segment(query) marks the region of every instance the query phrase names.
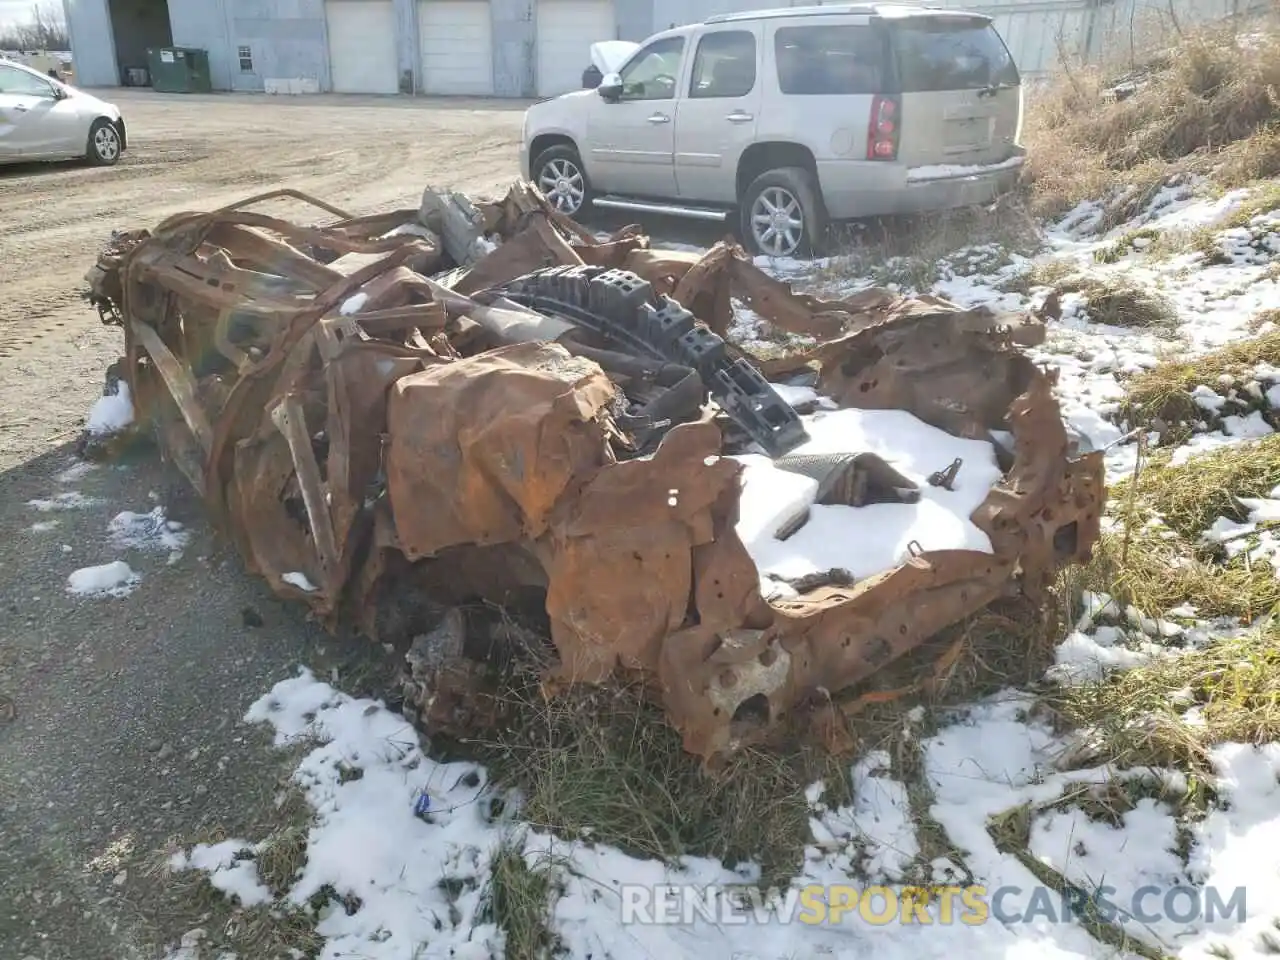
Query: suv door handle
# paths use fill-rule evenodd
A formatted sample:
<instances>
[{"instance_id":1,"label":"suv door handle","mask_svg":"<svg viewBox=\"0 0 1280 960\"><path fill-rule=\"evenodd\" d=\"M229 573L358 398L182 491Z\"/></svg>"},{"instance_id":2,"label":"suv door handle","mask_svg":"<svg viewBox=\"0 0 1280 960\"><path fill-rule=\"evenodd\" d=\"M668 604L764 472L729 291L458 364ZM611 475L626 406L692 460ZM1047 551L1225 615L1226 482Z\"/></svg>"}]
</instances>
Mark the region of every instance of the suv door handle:
<instances>
[{"instance_id":1,"label":"suv door handle","mask_svg":"<svg viewBox=\"0 0 1280 960\"><path fill-rule=\"evenodd\" d=\"M740 111L736 111L725 116L725 119L731 122L736 123L748 122L753 119L753 115Z\"/></svg>"},{"instance_id":2,"label":"suv door handle","mask_svg":"<svg viewBox=\"0 0 1280 960\"><path fill-rule=\"evenodd\" d=\"M667 115L656 113L647 118L647 122L654 124L670 123L670 119Z\"/></svg>"},{"instance_id":3,"label":"suv door handle","mask_svg":"<svg viewBox=\"0 0 1280 960\"><path fill-rule=\"evenodd\" d=\"M12 108L17 112L26 112L30 109L26 105L22 104L17 104Z\"/></svg>"}]
</instances>

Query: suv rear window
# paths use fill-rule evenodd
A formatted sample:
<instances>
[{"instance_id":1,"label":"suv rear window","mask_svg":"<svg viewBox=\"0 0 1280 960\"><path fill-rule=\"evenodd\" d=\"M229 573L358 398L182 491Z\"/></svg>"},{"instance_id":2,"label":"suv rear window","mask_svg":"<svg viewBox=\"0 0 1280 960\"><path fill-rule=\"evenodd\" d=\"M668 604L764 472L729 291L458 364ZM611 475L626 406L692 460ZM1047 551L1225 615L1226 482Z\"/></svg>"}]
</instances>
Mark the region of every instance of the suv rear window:
<instances>
[{"instance_id":1,"label":"suv rear window","mask_svg":"<svg viewBox=\"0 0 1280 960\"><path fill-rule=\"evenodd\" d=\"M989 21L969 18L940 16L906 18L893 24L891 31L902 92L921 92L976 89L1019 85L1019 74L1005 44Z\"/></svg>"},{"instance_id":2,"label":"suv rear window","mask_svg":"<svg viewBox=\"0 0 1280 960\"><path fill-rule=\"evenodd\" d=\"M885 52L881 34L870 26L847 25L825 26L781 27L775 33L775 54L781 93L789 95L831 95L874 94L884 91L885 75Z\"/></svg>"}]
</instances>

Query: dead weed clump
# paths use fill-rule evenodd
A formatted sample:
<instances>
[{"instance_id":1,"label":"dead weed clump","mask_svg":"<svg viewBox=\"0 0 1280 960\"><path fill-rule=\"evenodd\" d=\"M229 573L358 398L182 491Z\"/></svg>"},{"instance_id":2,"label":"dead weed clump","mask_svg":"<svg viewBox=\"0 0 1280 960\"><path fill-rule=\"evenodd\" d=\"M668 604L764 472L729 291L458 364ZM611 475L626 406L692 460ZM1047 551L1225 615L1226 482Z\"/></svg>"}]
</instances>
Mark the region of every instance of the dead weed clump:
<instances>
[{"instance_id":1,"label":"dead weed clump","mask_svg":"<svg viewBox=\"0 0 1280 960\"><path fill-rule=\"evenodd\" d=\"M1198 538L1220 516L1240 522L1248 518L1238 498L1265 498L1280 481L1280 434L1272 434L1259 439L1226 447L1194 457L1179 466L1149 465L1135 480L1129 480L1114 487L1113 496L1119 501L1127 496L1130 484L1136 483L1136 498L1147 506L1173 531L1189 541Z\"/></svg>"},{"instance_id":2,"label":"dead weed clump","mask_svg":"<svg viewBox=\"0 0 1280 960\"><path fill-rule=\"evenodd\" d=\"M806 292L829 296L847 294L853 284L893 287L908 292L929 292L943 276L991 273L1012 262L1013 255L1032 256L1043 245L1040 229L1017 195L1008 195L985 207L964 208L916 217L884 217L862 223L855 229L834 235L832 255L812 273L804 285Z\"/></svg>"},{"instance_id":3,"label":"dead weed clump","mask_svg":"<svg viewBox=\"0 0 1280 960\"><path fill-rule=\"evenodd\" d=\"M787 883L801 863L805 846L812 842L805 789L819 778L835 789L835 801L848 792L847 762L815 747L799 744L786 750L748 748L733 756L721 770L709 771L684 750L678 733L667 723L662 710L638 683L596 688L576 684L554 698L544 698L533 676L522 672L506 680L499 696L508 703L510 722L486 740L470 741L499 782L519 788L524 797L521 818L566 838L601 842L636 856L672 861L684 855L714 856L729 864L753 861L761 866L761 884Z\"/></svg>"},{"instance_id":4,"label":"dead weed clump","mask_svg":"<svg viewBox=\"0 0 1280 960\"><path fill-rule=\"evenodd\" d=\"M1119 414L1121 422L1131 427L1150 427L1170 432L1171 439L1182 440L1189 435L1194 424L1206 418L1210 413L1198 406L1191 394L1199 386L1207 386L1217 392L1245 391L1253 381L1253 370L1262 364L1280 366L1280 329L1274 329L1252 338L1239 341L1191 360L1169 360L1132 377L1126 384L1126 397ZM1280 311L1264 311L1250 323L1256 330L1280 315Z\"/></svg>"},{"instance_id":5,"label":"dead weed clump","mask_svg":"<svg viewBox=\"0 0 1280 960\"><path fill-rule=\"evenodd\" d=\"M484 890L480 918L482 922L491 922L504 932L504 955L512 960L541 960L559 955L559 940L548 925L555 891L554 868L559 865L548 859L539 861L532 865L527 862L519 843L507 842L496 851L491 861L488 882Z\"/></svg>"},{"instance_id":6,"label":"dead weed clump","mask_svg":"<svg viewBox=\"0 0 1280 960\"><path fill-rule=\"evenodd\" d=\"M1205 172L1229 188L1277 174L1280 167L1280 32L1271 26L1252 43L1242 44L1230 29L1212 28L1190 34L1152 63L1124 97L1107 96L1116 81L1095 67L1065 70L1028 104L1026 140L1030 156L1027 169L1032 209L1038 216L1057 217L1085 200L1103 196L1120 186L1125 210L1112 213L1102 231L1129 218L1122 214L1137 212L1176 173Z\"/></svg>"},{"instance_id":7,"label":"dead weed clump","mask_svg":"<svg viewBox=\"0 0 1280 960\"><path fill-rule=\"evenodd\" d=\"M1131 606L1146 616L1157 617L1182 604L1189 604L1199 617L1210 619L1225 617L1248 623L1275 611L1280 604L1280 584L1269 564L1249 564L1238 558L1225 562L1215 551L1198 542L1190 542L1160 527L1139 527L1128 532L1105 533L1095 548L1092 562L1080 573L1079 584L1084 588L1111 595L1123 606Z\"/></svg>"},{"instance_id":8,"label":"dead weed clump","mask_svg":"<svg viewBox=\"0 0 1280 960\"><path fill-rule=\"evenodd\" d=\"M1098 761L1122 767L1179 768L1203 775L1210 772L1209 752L1213 745L1230 742L1256 744L1272 742L1280 736L1280 628L1272 623L1232 637L1219 638L1203 648L1154 659L1144 665L1115 674L1102 681L1062 689L1049 702L1065 722L1086 732Z\"/></svg>"},{"instance_id":9,"label":"dead weed clump","mask_svg":"<svg viewBox=\"0 0 1280 960\"><path fill-rule=\"evenodd\" d=\"M1177 324L1177 310L1169 300L1153 290L1145 288L1120 277L1096 276L1080 274L1059 279L1053 286L1061 293L1080 293L1086 300L1089 319L1097 323L1114 326L1127 327L1173 329Z\"/></svg>"}]
</instances>

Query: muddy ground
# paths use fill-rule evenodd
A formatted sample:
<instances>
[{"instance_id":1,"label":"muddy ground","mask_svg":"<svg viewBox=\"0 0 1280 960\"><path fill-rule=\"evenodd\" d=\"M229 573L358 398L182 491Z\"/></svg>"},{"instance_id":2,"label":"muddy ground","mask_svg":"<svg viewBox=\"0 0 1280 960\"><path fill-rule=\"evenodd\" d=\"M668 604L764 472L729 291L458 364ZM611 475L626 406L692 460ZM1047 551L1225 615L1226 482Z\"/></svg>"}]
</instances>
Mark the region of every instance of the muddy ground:
<instances>
[{"instance_id":1,"label":"muddy ground","mask_svg":"<svg viewBox=\"0 0 1280 960\"><path fill-rule=\"evenodd\" d=\"M515 175L522 104L329 97L290 100L242 96L165 97L120 91L115 95L130 128L130 150L115 169L75 165L0 167L0 537L0 822L0 955L17 960L130 960L157 957L198 919L146 870L171 837L189 842L221 833L260 836L285 761L239 721L250 703L306 662L354 692L378 688L378 659L357 644L323 637L293 606L278 603L205 528L199 504L177 472L160 465L150 450L76 476L73 443L122 338L80 299L83 275L112 229L150 226L167 214L222 205L276 187L295 187L359 214L416 205L424 184L434 182L474 191L500 190ZM120 510L146 512L158 504L190 528L192 540L180 559L112 545L106 525ZM67 577L74 569L122 558L143 576L137 591L125 598L80 599L67 595ZM74 491L87 498L80 508L41 512L28 502Z\"/></svg>"}]
</instances>

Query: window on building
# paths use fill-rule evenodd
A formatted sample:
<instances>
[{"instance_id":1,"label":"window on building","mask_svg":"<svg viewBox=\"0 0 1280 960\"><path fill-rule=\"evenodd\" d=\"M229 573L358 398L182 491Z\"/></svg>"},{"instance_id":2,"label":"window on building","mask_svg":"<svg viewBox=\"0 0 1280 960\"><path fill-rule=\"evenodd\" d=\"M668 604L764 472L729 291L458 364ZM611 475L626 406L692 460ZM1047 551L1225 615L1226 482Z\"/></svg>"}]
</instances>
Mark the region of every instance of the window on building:
<instances>
[{"instance_id":1,"label":"window on building","mask_svg":"<svg viewBox=\"0 0 1280 960\"><path fill-rule=\"evenodd\" d=\"M238 50L239 68L241 72L251 73L254 71L251 48L248 46L240 46Z\"/></svg>"},{"instance_id":2,"label":"window on building","mask_svg":"<svg viewBox=\"0 0 1280 960\"><path fill-rule=\"evenodd\" d=\"M885 55L883 35L871 26L847 25L779 28L775 35L775 48L781 93L792 95L832 95L873 94L884 91L885 72Z\"/></svg>"},{"instance_id":3,"label":"window on building","mask_svg":"<svg viewBox=\"0 0 1280 960\"><path fill-rule=\"evenodd\" d=\"M754 35L751 31L734 30L710 33L703 36L698 45L690 86L690 98L728 98L745 96L753 89L756 79L756 44Z\"/></svg>"}]
</instances>

